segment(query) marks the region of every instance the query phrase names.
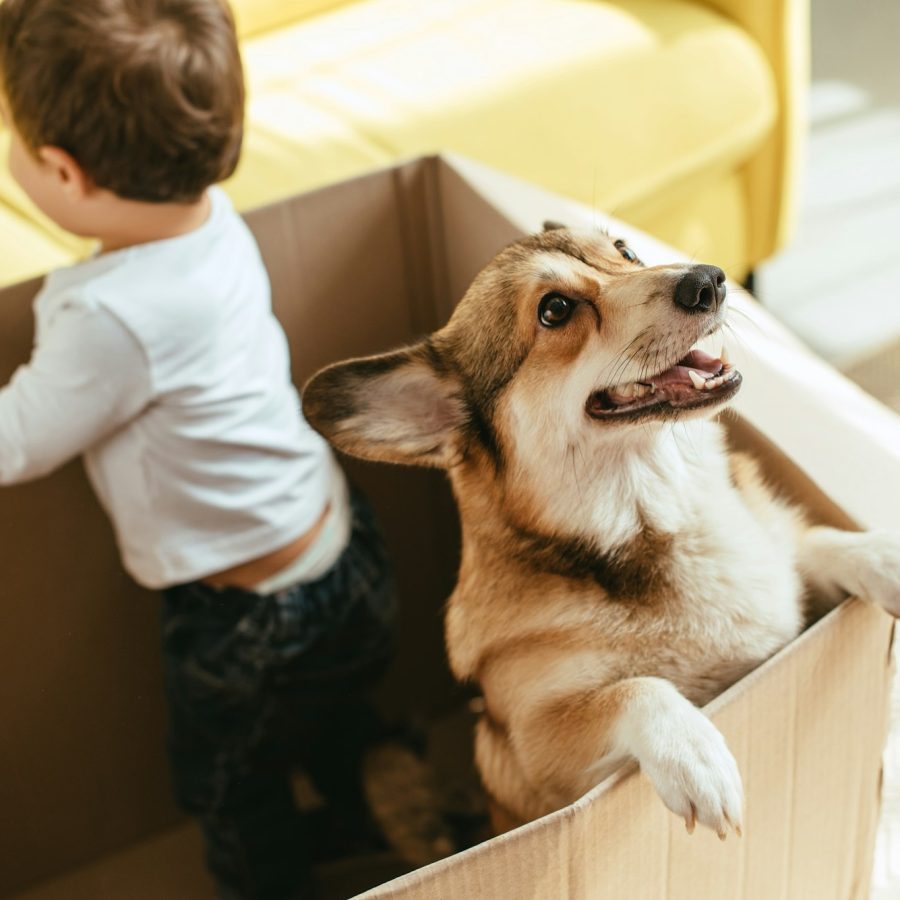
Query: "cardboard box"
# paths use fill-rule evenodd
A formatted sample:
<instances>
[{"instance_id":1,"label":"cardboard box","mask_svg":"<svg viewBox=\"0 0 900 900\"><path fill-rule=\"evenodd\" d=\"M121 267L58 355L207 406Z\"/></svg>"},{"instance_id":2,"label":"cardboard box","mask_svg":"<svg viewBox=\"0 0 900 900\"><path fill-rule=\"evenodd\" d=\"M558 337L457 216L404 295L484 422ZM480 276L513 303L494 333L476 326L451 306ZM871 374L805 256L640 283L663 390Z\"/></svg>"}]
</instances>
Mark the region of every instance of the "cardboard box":
<instances>
[{"instance_id":1,"label":"cardboard box","mask_svg":"<svg viewBox=\"0 0 900 900\"><path fill-rule=\"evenodd\" d=\"M179 820L168 793L155 597L131 585L119 567L109 527L92 497L78 462L42 481L0 491L0 558L3 562L0 703L0 895L33 899L209 897L199 858L182 867L178 841L164 836ZM710 705L709 712L728 739L743 774L747 798L744 838L722 844L708 832L688 836L638 772L624 769L569 808L368 892L368 898L573 898L731 898L866 898L879 803L880 755L885 731L892 621L880 611L855 599L843 605ZM609 218L459 158L425 158L298 197L248 214L271 274L276 310L289 336L297 384L329 360L391 348L440 326L479 268L504 244L549 217L573 224L608 224ZM736 295L734 358L744 377L732 439L763 454L769 475L825 522L896 525L900 483L900 421L808 353L751 300ZM458 519L441 473L349 462L348 467L373 498L385 527L403 602L399 658L378 695L386 710L436 715L462 702L444 663L441 608L453 585L458 557ZM30 352L34 282L0 292L0 384ZM625 226L613 224L648 262L673 260L678 254Z\"/></svg>"}]
</instances>

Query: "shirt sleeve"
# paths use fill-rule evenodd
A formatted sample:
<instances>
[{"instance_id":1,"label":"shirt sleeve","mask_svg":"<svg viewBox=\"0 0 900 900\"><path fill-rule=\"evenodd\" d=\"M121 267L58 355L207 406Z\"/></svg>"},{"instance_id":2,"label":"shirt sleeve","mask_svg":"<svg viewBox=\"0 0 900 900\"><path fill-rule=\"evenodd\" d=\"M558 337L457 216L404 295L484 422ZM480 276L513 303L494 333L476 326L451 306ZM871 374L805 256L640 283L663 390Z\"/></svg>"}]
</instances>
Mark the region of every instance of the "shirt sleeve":
<instances>
[{"instance_id":1,"label":"shirt sleeve","mask_svg":"<svg viewBox=\"0 0 900 900\"><path fill-rule=\"evenodd\" d=\"M0 389L0 485L25 481L44 475L96 444L139 413L152 399L151 375L146 354L131 332L109 311L74 302L59 309L41 335L30 361L17 369L8 385Z\"/></svg>"}]
</instances>

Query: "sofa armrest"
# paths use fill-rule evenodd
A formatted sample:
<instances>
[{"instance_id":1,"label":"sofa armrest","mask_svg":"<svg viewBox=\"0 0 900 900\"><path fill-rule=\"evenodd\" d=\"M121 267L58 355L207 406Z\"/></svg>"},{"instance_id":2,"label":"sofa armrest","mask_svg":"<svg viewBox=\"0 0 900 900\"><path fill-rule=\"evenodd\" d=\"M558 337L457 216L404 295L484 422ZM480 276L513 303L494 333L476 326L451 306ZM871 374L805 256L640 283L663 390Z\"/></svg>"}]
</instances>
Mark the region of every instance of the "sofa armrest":
<instances>
[{"instance_id":1,"label":"sofa armrest","mask_svg":"<svg viewBox=\"0 0 900 900\"><path fill-rule=\"evenodd\" d=\"M779 118L768 141L748 166L747 189L752 212L750 219L750 257L756 260L765 259L787 243L794 229L800 188L801 163L807 128L807 93L809 78L809 0L701 0L704 4L726 16L746 30L760 46L771 65L779 103Z\"/></svg>"}]
</instances>

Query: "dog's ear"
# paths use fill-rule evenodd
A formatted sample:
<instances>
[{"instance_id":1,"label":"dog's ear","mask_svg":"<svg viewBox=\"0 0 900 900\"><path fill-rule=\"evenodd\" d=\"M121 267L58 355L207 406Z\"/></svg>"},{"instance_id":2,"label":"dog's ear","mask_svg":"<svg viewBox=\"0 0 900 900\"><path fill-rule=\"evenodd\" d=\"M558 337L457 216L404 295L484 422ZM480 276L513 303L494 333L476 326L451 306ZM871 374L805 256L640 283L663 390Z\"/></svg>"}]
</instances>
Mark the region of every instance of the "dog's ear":
<instances>
[{"instance_id":1,"label":"dog's ear","mask_svg":"<svg viewBox=\"0 0 900 900\"><path fill-rule=\"evenodd\" d=\"M338 363L321 370L308 382L303 391L303 412L310 424L341 451L366 459L445 468L453 464L465 415L456 378L447 371L433 346L428 341L390 353Z\"/></svg>"},{"instance_id":2,"label":"dog's ear","mask_svg":"<svg viewBox=\"0 0 900 900\"><path fill-rule=\"evenodd\" d=\"M553 220L545 220L543 224L543 231L545 232L555 230L565 229L567 226L557 221Z\"/></svg>"}]
</instances>

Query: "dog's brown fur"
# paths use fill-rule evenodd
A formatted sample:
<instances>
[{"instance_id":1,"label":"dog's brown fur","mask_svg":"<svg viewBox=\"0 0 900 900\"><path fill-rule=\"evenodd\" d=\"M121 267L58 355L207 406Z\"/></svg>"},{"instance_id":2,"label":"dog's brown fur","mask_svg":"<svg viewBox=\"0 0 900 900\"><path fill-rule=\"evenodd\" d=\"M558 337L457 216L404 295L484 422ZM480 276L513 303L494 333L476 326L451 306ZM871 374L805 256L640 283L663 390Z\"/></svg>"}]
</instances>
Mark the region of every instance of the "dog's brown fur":
<instances>
[{"instance_id":1,"label":"dog's brown fur","mask_svg":"<svg viewBox=\"0 0 900 900\"><path fill-rule=\"evenodd\" d=\"M829 569L821 562L846 535L808 527L800 513L777 500L749 458L727 455L709 408L681 412L662 405L632 419L600 421L585 406L594 391L654 377L682 358L698 339L721 326L723 309L692 315L672 303L675 286L693 267L681 265L642 267L606 235L555 228L508 246L475 280L446 326L414 347L326 368L304 390L304 410L310 422L343 451L370 459L442 467L448 471L459 506L463 532L462 562L445 621L448 655L456 677L479 682L487 707L476 733L476 756L484 784L506 823L528 820L571 802L629 757L637 758L667 804L692 828L695 819L721 833L741 822L741 788L736 766L720 735L693 704L703 704L795 636L803 625L805 590L801 578L837 599L854 586L839 562ZM548 327L539 320L542 299L555 292L571 299L573 312L560 327ZM880 593L886 599L900 582L900 549L892 537L882 549L899 574ZM870 544L852 545L856 563L872 561Z\"/></svg>"}]
</instances>

